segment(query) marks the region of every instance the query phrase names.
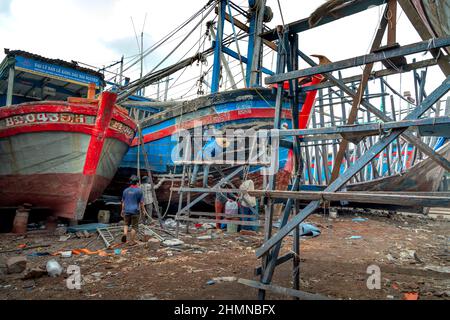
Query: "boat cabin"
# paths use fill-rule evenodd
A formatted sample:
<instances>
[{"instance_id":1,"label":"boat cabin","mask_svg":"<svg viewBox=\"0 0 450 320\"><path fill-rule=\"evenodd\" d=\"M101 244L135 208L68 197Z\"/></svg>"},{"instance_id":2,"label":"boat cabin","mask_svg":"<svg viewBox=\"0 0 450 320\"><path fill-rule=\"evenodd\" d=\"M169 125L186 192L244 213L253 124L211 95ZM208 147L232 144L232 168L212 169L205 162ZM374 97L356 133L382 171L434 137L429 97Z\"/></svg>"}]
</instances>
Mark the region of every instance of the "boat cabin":
<instances>
[{"instance_id":1,"label":"boat cabin","mask_svg":"<svg viewBox=\"0 0 450 320\"><path fill-rule=\"evenodd\" d=\"M86 97L89 84L93 82L96 86L97 91L102 91L105 86L104 76L99 72L79 66L77 62L68 62L57 59L50 59L34 54L19 50L13 50L5 49L6 56L0 64L0 106L7 106L21 103L46 100L66 101L68 97Z\"/></svg>"}]
</instances>

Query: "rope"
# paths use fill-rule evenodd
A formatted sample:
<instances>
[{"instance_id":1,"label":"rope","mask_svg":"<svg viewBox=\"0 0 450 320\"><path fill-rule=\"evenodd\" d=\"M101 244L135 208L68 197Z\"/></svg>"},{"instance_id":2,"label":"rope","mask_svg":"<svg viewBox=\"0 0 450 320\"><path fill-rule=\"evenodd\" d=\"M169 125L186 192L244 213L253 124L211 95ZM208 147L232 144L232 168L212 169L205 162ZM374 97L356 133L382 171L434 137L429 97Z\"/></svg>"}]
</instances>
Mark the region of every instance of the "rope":
<instances>
[{"instance_id":1,"label":"rope","mask_svg":"<svg viewBox=\"0 0 450 320\"><path fill-rule=\"evenodd\" d=\"M281 18L283 27L285 27L285 23L283 14L280 2L280 0L277 0L278 6L280 13Z\"/></svg>"},{"instance_id":2,"label":"rope","mask_svg":"<svg viewBox=\"0 0 450 320\"><path fill-rule=\"evenodd\" d=\"M233 33L234 36L237 49L237 54L238 52L239 59L242 75L245 79L245 74L243 66L242 58L241 56L240 49L239 45L235 28L234 19L232 15L230 3L230 0L227 0L228 4L228 9L232 27ZM246 84L244 81L244 85L246 88Z\"/></svg>"},{"instance_id":3,"label":"rope","mask_svg":"<svg viewBox=\"0 0 450 320\"><path fill-rule=\"evenodd\" d=\"M209 6L213 6L213 4L217 1L209 1L205 6L195 13L193 15L180 25L174 29L161 39L152 46L144 51L143 58L147 57L150 54L170 39L181 30L195 19L202 13L207 10ZM140 62L140 57L135 60L130 61L128 67L124 68L123 72L127 71L135 65Z\"/></svg>"}]
</instances>

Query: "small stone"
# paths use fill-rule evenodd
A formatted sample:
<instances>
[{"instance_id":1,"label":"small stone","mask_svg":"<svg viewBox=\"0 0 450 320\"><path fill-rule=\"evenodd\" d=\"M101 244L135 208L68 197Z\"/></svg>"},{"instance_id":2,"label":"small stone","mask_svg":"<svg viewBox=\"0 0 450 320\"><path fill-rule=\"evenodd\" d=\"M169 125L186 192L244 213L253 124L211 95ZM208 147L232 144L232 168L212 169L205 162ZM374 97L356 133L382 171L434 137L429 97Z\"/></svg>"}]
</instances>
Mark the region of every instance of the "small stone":
<instances>
[{"instance_id":1,"label":"small stone","mask_svg":"<svg viewBox=\"0 0 450 320\"><path fill-rule=\"evenodd\" d=\"M47 275L47 271L40 268L33 268L31 269L26 271L26 272L23 278L22 278L23 280L36 279L41 277L45 275Z\"/></svg>"},{"instance_id":2,"label":"small stone","mask_svg":"<svg viewBox=\"0 0 450 320\"><path fill-rule=\"evenodd\" d=\"M35 281L33 280L29 280L24 282L22 287L24 288L22 289L30 289L35 287Z\"/></svg>"},{"instance_id":3,"label":"small stone","mask_svg":"<svg viewBox=\"0 0 450 320\"><path fill-rule=\"evenodd\" d=\"M160 259L157 257L150 257L148 258L147 259L147 260L152 262L156 262Z\"/></svg>"},{"instance_id":4,"label":"small stone","mask_svg":"<svg viewBox=\"0 0 450 320\"><path fill-rule=\"evenodd\" d=\"M388 261L393 262L397 261L396 260L391 254L387 254L386 257L388 260Z\"/></svg>"},{"instance_id":5,"label":"small stone","mask_svg":"<svg viewBox=\"0 0 450 320\"><path fill-rule=\"evenodd\" d=\"M17 257L12 257L8 259L6 263L7 267L7 272L10 274L15 273L19 273L23 272L26 268L27 262L27 258L23 256L15 256Z\"/></svg>"},{"instance_id":6,"label":"small stone","mask_svg":"<svg viewBox=\"0 0 450 320\"><path fill-rule=\"evenodd\" d=\"M152 294L145 294L141 296L138 298L141 300L159 300Z\"/></svg>"}]
</instances>

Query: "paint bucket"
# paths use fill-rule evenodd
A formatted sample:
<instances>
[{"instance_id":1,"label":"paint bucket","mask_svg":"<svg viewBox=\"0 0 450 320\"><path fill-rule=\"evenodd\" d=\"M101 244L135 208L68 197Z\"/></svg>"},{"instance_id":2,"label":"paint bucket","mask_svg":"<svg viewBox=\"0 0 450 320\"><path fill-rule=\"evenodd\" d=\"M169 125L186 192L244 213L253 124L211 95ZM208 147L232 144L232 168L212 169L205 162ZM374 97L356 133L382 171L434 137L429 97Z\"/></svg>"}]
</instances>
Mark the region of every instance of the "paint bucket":
<instances>
[{"instance_id":1,"label":"paint bucket","mask_svg":"<svg viewBox=\"0 0 450 320\"><path fill-rule=\"evenodd\" d=\"M227 225L227 232L230 233L237 233L238 231L238 226L237 224L229 223ZM229 220L237 220L235 219L226 219Z\"/></svg>"},{"instance_id":2,"label":"paint bucket","mask_svg":"<svg viewBox=\"0 0 450 320\"><path fill-rule=\"evenodd\" d=\"M98 223L107 224L109 224L110 218L110 211L106 210L100 210L98 214Z\"/></svg>"},{"instance_id":3,"label":"paint bucket","mask_svg":"<svg viewBox=\"0 0 450 320\"><path fill-rule=\"evenodd\" d=\"M29 210L23 209L17 209L15 217L13 223L12 233L21 234L23 234L27 232L27 227L29 215Z\"/></svg>"}]
</instances>

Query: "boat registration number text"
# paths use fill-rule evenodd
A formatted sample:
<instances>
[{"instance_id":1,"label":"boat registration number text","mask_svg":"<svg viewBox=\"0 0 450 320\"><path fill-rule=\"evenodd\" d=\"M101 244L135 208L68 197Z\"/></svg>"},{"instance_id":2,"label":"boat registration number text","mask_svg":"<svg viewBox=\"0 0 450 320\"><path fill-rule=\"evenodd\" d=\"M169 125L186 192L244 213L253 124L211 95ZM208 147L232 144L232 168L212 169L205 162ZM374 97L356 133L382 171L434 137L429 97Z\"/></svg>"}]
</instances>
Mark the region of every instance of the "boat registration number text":
<instances>
[{"instance_id":1,"label":"boat registration number text","mask_svg":"<svg viewBox=\"0 0 450 320\"><path fill-rule=\"evenodd\" d=\"M8 127L21 126L19 125L38 123L62 123L85 124L93 124L96 118L92 116L87 116L82 114L62 113L31 113L29 114L12 116L3 120L2 126Z\"/></svg>"}]
</instances>

